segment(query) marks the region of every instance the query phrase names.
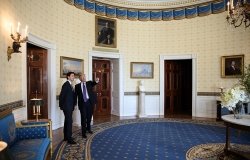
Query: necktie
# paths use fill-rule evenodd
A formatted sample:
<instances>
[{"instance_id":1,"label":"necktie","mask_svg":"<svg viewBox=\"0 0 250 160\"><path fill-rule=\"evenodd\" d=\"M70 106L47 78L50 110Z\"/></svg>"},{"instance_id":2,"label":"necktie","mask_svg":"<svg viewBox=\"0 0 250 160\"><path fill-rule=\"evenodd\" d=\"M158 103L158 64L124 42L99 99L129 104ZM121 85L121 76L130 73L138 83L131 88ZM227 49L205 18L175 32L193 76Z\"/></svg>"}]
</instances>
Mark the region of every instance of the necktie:
<instances>
[{"instance_id":1,"label":"necktie","mask_svg":"<svg viewBox=\"0 0 250 160\"><path fill-rule=\"evenodd\" d=\"M86 87L84 83L83 84L83 98L85 103L87 100L86 91Z\"/></svg>"}]
</instances>

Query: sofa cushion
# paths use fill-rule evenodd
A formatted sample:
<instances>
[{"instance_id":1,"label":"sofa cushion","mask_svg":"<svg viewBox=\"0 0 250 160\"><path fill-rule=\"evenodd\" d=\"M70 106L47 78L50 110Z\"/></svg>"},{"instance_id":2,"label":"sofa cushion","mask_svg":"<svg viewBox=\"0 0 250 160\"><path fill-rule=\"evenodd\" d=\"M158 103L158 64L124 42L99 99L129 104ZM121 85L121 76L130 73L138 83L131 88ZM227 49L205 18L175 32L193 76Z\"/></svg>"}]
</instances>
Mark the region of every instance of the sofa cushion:
<instances>
[{"instance_id":1,"label":"sofa cushion","mask_svg":"<svg viewBox=\"0 0 250 160\"><path fill-rule=\"evenodd\" d=\"M0 127L1 125L0 134L0 140L2 140L6 142L10 146L11 146L15 143L16 139L16 126L13 114L10 114L0 120Z\"/></svg>"},{"instance_id":2,"label":"sofa cushion","mask_svg":"<svg viewBox=\"0 0 250 160\"><path fill-rule=\"evenodd\" d=\"M11 158L15 160L41 160L46 159L47 151L49 150L50 144L50 139L48 138L42 138L40 139L31 139L21 140L17 142L11 147L10 148Z\"/></svg>"},{"instance_id":3,"label":"sofa cushion","mask_svg":"<svg viewBox=\"0 0 250 160\"><path fill-rule=\"evenodd\" d=\"M44 138L48 137L48 131L46 126L36 126L33 125L29 126L16 128L16 137L17 141L25 139L33 139Z\"/></svg>"}]
</instances>

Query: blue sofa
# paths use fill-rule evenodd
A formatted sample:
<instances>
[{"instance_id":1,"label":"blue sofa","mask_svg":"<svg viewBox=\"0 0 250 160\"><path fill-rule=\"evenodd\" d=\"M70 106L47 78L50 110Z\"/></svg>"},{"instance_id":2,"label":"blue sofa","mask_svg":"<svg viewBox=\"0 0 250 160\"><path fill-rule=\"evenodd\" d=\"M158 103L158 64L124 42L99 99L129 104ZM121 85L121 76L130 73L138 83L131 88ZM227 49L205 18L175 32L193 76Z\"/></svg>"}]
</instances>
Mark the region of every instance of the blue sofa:
<instances>
[{"instance_id":1,"label":"blue sofa","mask_svg":"<svg viewBox=\"0 0 250 160\"><path fill-rule=\"evenodd\" d=\"M11 111L7 110L7 111L0 112L0 140L5 142L8 144L8 148L7 148L10 159L17 160L43 160L47 158L50 148L51 144L51 140L49 137L49 128L48 124L44 124L24 125L16 126L15 120L13 115Z\"/></svg>"}]
</instances>

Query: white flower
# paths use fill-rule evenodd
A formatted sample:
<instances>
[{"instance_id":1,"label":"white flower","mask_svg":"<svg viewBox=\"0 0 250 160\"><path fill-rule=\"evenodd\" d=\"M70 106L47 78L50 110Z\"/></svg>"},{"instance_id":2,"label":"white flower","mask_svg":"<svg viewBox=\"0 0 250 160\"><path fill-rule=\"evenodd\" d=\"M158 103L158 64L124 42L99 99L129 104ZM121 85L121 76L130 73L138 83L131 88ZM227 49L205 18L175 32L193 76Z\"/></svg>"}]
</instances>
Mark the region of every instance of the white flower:
<instances>
[{"instance_id":1,"label":"white flower","mask_svg":"<svg viewBox=\"0 0 250 160\"><path fill-rule=\"evenodd\" d=\"M246 92L244 87L240 86L235 86L231 88L221 94L221 101L222 107L227 107L228 109L232 111L236 106L237 103L240 102L247 102L249 100L248 97L247 92Z\"/></svg>"}]
</instances>

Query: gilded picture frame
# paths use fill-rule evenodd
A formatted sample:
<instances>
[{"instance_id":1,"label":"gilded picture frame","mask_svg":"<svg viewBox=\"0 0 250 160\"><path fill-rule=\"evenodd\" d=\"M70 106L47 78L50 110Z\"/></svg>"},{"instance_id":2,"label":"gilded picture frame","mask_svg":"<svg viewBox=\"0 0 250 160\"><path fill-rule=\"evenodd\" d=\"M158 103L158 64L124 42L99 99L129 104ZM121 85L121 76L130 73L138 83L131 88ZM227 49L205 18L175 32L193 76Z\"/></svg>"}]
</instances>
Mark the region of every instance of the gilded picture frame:
<instances>
[{"instance_id":1,"label":"gilded picture frame","mask_svg":"<svg viewBox=\"0 0 250 160\"><path fill-rule=\"evenodd\" d=\"M130 67L131 68L130 72L130 76L131 78L144 79L152 79L154 76L154 63L150 62L131 62Z\"/></svg>"},{"instance_id":2,"label":"gilded picture frame","mask_svg":"<svg viewBox=\"0 0 250 160\"><path fill-rule=\"evenodd\" d=\"M221 77L224 78L237 78L241 77L244 73L244 55L232 55L230 56L222 56L221 59Z\"/></svg>"},{"instance_id":3,"label":"gilded picture frame","mask_svg":"<svg viewBox=\"0 0 250 160\"><path fill-rule=\"evenodd\" d=\"M116 24L116 20L115 19L111 19L98 16L95 16L95 45L98 46L105 47L116 48L117 44Z\"/></svg>"},{"instance_id":4,"label":"gilded picture frame","mask_svg":"<svg viewBox=\"0 0 250 160\"><path fill-rule=\"evenodd\" d=\"M60 77L62 78L66 78L66 74L69 72L74 72L76 77L79 76L79 73L84 73L84 60L82 59L80 59L68 57L61 56L60 59Z\"/></svg>"}]
</instances>

